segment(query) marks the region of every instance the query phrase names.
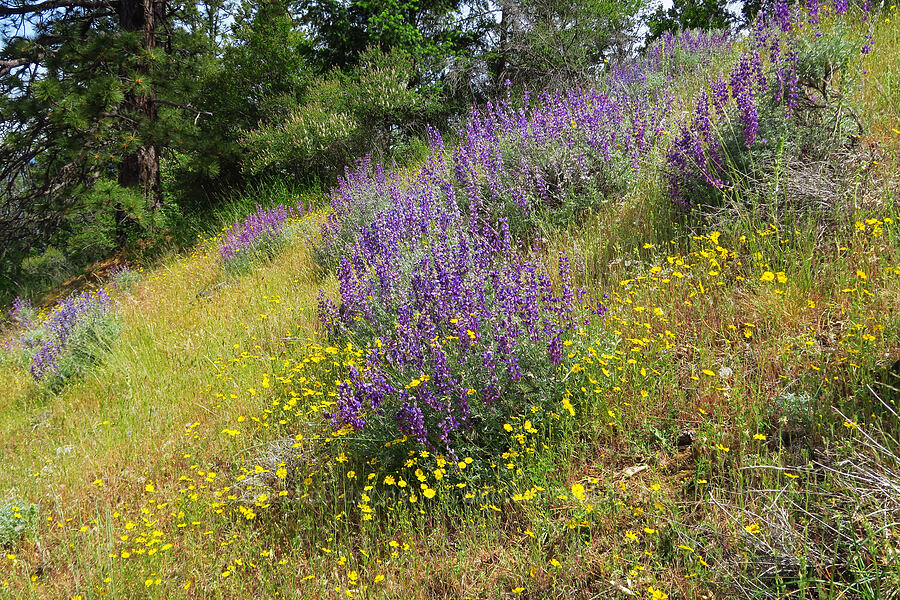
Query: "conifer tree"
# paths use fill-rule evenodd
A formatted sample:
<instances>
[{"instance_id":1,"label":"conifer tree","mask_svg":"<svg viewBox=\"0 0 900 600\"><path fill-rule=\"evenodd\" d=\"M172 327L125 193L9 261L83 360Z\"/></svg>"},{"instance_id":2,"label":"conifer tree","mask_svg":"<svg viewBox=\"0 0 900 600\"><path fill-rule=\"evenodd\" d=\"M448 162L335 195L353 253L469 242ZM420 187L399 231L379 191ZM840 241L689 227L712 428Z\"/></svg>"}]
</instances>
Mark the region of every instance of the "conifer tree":
<instances>
[{"instance_id":1,"label":"conifer tree","mask_svg":"<svg viewBox=\"0 0 900 600\"><path fill-rule=\"evenodd\" d=\"M0 245L6 278L12 277L22 258L53 248L66 256L86 252L100 255L124 244L130 231L145 229L156 220L162 202L160 160L163 149L178 140L201 114L184 102L185 66L172 44L183 44L191 37L176 23L182 7L166 0L0 0L0 174Z\"/></svg>"}]
</instances>

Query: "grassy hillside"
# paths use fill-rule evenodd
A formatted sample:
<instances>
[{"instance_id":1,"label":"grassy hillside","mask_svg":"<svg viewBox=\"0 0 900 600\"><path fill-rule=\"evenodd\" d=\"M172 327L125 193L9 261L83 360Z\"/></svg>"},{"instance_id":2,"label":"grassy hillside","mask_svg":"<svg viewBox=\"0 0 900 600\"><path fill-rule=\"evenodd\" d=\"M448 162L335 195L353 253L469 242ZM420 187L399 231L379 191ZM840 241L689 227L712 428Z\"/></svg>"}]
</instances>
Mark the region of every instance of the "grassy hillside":
<instances>
[{"instance_id":1,"label":"grassy hillside","mask_svg":"<svg viewBox=\"0 0 900 600\"><path fill-rule=\"evenodd\" d=\"M475 112L451 148L432 135L430 156L414 168L391 172L364 164L326 198L302 198L320 210L270 209L198 243L196 249L106 288L114 304L102 313L75 376L33 376L34 362L17 341L31 330L12 329L0 369L0 598L597 598L887 598L900 587L900 445L898 423L900 336L900 95L900 32L897 11L836 13L823 5L817 21L806 11L740 38L696 36L664 41L643 59L614 71L593 91L509 103ZM58 318L51 312L29 318L31 329Z\"/></svg>"}]
</instances>

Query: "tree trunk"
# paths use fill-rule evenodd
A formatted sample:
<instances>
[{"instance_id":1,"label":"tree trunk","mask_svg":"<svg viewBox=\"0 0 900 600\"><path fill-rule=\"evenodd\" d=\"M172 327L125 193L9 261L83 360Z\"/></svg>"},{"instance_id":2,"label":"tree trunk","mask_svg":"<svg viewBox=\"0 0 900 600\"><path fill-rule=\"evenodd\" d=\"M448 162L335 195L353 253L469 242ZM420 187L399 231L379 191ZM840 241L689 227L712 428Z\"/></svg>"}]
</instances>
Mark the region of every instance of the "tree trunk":
<instances>
[{"instance_id":1,"label":"tree trunk","mask_svg":"<svg viewBox=\"0 0 900 600\"><path fill-rule=\"evenodd\" d=\"M124 187L138 189L147 201L147 206L153 211L161 206L161 189L159 149L153 139L141 139L142 145L132 153L124 156L118 167L118 183ZM141 46L143 50L152 50L156 45L156 30L165 17L165 0L119 0L119 20L122 31L141 33ZM144 123L153 123L157 118L157 104L152 90L144 93L132 90L126 93L122 108L124 112L131 114ZM119 207L116 214L117 230L120 242L124 242L125 230L128 219L123 208ZM149 57L144 57L137 72L149 78L150 74Z\"/></svg>"},{"instance_id":2,"label":"tree trunk","mask_svg":"<svg viewBox=\"0 0 900 600\"><path fill-rule=\"evenodd\" d=\"M501 91L504 87L507 74L508 35L510 15L506 0L501 0L500 5L499 39L497 50L497 55L489 66L492 72L493 88L492 93L498 97L502 96Z\"/></svg>"}]
</instances>

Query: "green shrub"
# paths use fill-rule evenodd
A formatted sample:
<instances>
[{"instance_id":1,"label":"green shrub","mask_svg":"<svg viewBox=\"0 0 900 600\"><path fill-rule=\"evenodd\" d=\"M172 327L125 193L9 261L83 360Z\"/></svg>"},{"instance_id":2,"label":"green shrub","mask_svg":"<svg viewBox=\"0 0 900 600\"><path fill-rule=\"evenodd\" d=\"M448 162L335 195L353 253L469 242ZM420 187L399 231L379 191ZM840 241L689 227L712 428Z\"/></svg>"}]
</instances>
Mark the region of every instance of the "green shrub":
<instances>
[{"instance_id":1,"label":"green shrub","mask_svg":"<svg viewBox=\"0 0 900 600\"><path fill-rule=\"evenodd\" d=\"M839 25L827 32L783 37L745 52L732 70L729 81L719 80L697 98L696 110L681 124L681 132L673 141L667 159L670 193L675 203L700 214L727 217L753 211L762 219L783 222L798 218L832 219L845 191L846 165L852 163L863 126L845 97L855 76L851 71L852 58L861 46L846 27Z\"/></svg>"},{"instance_id":2,"label":"green shrub","mask_svg":"<svg viewBox=\"0 0 900 600\"><path fill-rule=\"evenodd\" d=\"M613 153L608 160L589 146L585 138L576 136L575 141L561 139L545 144L528 144L516 139L502 139L499 144L504 164L504 172L501 181L510 189L522 188L524 182L529 194L529 205L526 210L507 194L495 199L486 181L483 195L489 220L493 222L502 217L509 223L511 233L514 237L527 239L548 226L554 228L564 228L581 220L587 212L599 210L607 201L622 198L633 181L629 157L620 153ZM465 198L464 190L458 189L458 197ZM465 210L469 207L464 202L461 210Z\"/></svg>"},{"instance_id":3,"label":"green shrub","mask_svg":"<svg viewBox=\"0 0 900 600\"><path fill-rule=\"evenodd\" d=\"M370 49L361 56L361 65L349 73L335 70L313 83L304 100L279 121L262 125L245 133L241 142L245 154L242 168L247 174L256 175L266 172L295 174L338 168L358 155L389 150L401 125L410 123L416 114L423 114L432 103L424 94L410 85L417 73L412 58L401 51L385 53L375 49Z\"/></svg>"},{"instance_id":4,"label":"green shrub","mask_svg":"<svg viewBox=\"0 0 900 600\"><path fill-rule=\"evenodd\" d=\"M23 259L21 265L22 270L31 280L38 281L45 281L56 283L61 281L71 273L72 266L62 251L51 245L39 254L32 255Z\"/></svg>"}]
</instances>

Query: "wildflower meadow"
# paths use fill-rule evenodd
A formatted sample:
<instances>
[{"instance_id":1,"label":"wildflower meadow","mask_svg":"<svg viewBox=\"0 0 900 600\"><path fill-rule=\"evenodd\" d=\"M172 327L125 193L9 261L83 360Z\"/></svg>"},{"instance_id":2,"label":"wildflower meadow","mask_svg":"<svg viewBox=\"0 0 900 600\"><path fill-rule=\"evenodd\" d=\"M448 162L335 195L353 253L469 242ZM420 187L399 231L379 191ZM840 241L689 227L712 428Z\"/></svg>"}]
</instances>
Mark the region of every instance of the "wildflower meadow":
<instances>
[{"instance_id":1,"label":"wildflower meadow","mask_svg":"<svg viewBox=\"0 0 900 600\"><path fill-rule=\"evenodd\" d=\"M161 264L117 271L96 286L38 307L17 299L3 335L0 405L0 598L648 598L892 598L900 587L900 104L900 13L889 3L776 0L743 32L688 31L662 36L642 52L603 71L595 85L533 94L507 85L506 98L474 107L452 133L428 127L421 157L403 166L361 156L329 190L266 202Z\"/></svg>"}]
</instances>

